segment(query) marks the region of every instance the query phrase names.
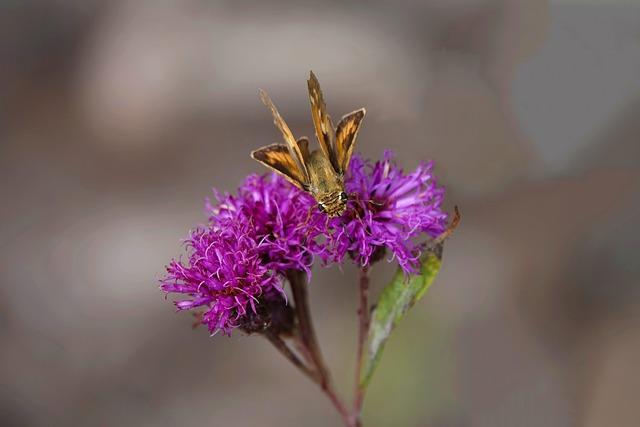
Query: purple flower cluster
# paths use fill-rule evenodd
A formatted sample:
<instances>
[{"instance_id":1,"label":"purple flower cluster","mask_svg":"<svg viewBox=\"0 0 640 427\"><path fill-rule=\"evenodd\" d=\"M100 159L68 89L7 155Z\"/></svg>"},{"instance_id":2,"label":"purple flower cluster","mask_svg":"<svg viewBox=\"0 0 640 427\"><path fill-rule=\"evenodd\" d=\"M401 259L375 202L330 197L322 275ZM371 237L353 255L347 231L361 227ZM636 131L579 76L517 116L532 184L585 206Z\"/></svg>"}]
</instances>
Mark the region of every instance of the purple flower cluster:
<instances>
[{"instance_id":1,"label":"purple flower cluster","mask_svg":"<svg viewBox=\"0 0 640 427\"><path fill-rule=\"evenodd\" d=\"M217 203L206 205L209 215L209 224L192 231L187 243L188 260L173 260L167 268L167 273L161 281L161 289L168 293L183 294L187 299L174 302L179 311L203 307L202 323L207 325L212 334L221 330L227 334L250 319L253 324L257 315L264 317L264 312L259 306L286 305L286 298L281 283L288 269L309 271L315 255L320 254L324 249L316 242L315 237L322 233L325 222L320 213L316 211L313 198L299 191L279 176L262 176L250 175L239 189L237 196L216 194Z\"/></svg>"},{"instance_id":2,"label":"purple flower cluster","mask_svg":"<svg viewBox=\"0 0 640 427\"><path fill-rule=\"evenodd\" d=\"M334 261L341 261L348 253L359 266L366 267L378 260L384 253L387 248L404 271L408 274L418 272L419 260L424 242L415 241L423 236L436 237L446 230L447 214L441 210L445 190L437 186L432 173L433 163L421 163L415 171L407 175L393 162L393 152L385 151L382 161L372 164L364 160L357 153L351 160L345 188L351 196L349 207L343 216L332 220L329 235L330 252Z\"/></svg>"},{"instance_id":3,"label":"purple flower cluster","mask_svg":"<svg viewBox=\"0 0 640 427\"><path fill-rule=\"evenodd\" d=\"M412 173L407 175L394 163L392 153L386 152L382 161L372 164L355 155L352 159L345 183L345 189L350 196L347 212L342 217L330 219L316 208L317 204L310 195L294 187L279 175L249 176L235 195L216 193L216 203L207 203L209 221L207 225L194 229L186 241L187 259L173 260L167 267L167 273L161 281L161 289L167 293L182 294L185 298L174 303L179 310L199 309L203 311L201 320L213 334L221 330L228 335L237 326L254 332L259 324L268 327L270 320L288 318L282 282L289 270L310 271L315 257L320 257L325 264L343 262L349 255L360 267L368 267L388 251L406 273L416 273L425 238L439 236L446 228L447 214L440 210L445 191L435 185L431 163L422 164Z\"/></svg>"}]
</instances>

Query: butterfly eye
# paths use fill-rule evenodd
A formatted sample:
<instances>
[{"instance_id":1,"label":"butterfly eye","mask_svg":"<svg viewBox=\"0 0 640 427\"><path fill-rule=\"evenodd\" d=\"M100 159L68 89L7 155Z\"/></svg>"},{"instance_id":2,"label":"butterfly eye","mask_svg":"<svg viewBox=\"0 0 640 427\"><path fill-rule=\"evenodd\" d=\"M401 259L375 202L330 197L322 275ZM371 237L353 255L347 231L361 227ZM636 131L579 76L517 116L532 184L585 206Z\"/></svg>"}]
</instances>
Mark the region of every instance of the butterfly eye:
<instances>
[{"instance_id":1,"label":"butterfly eye","mask_svg":"<svg viewBox=\"0 0 640 427\"><path fill-rule=\"evenodd\" d=\"M323 213L326 212L325 208L320 202L318 205L318 210Z\"/></svg>"},{"instance_id":2,"label":"butterfly eye","mask_svg":"<svg viewBox=\"0 0 640 427\"><path fill-rule=\"evenodd\" d=\"M345 192L341 192L340 195L340 199L342 202L346 202L348 200L348 196Z\"/></svg>"}]
</instances>

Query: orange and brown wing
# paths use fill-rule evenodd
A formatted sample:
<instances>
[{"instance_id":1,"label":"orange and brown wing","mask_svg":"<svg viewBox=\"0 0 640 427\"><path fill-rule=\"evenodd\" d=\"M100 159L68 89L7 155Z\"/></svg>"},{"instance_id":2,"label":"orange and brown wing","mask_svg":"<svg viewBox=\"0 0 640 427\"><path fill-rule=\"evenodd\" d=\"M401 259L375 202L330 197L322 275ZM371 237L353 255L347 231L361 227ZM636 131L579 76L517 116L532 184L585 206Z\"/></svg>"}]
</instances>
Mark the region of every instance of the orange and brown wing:
<instances>
[{"instance_id":1,"label":"orange and brown wing","mask_svg":"<svg viewBox=\"0 0 640 427\"><path fill-rule=\"evenodd\" d=\"M291 155L289 148L285 145L281 144L274 144L255 150L251 153L251 157L261 163L283 176L300 189L306 190L307 186L307 180L299 168Z\"/></svg>"},{"instance_id":2,"label":"orange and brown wing","mask_svg":"<svg viewBox=\"0 0 640 427\"><path fill-rule=\"evenodd\" d=\"M311 107L312 118L317 138L323 152L330 161L337 173L338 166L337 159L334 147L335 134L335 130L326 110L326 106L320 86L315 74L311 71L308 81L308 88Z\"/></svg>"},{"instance_id":3,"label":"orange and brown wing","mask_svg":"<svg viewBox=\"0 0 640 427\"><path fill-rule=\"evenodd\" d=\"M303 154L290 129L279 113L273 102L265 91L259 89L259 93L262 101L271 111L275 125L280 131L287 146L284 146L288 149L292 161L296 164L298 169L304 178L303 182L308 182L308 172Z\"/></svg>"},{"instance_id":4,"label":"orange and brown wing","mask_svg":"<svg viewBox=\"0 0 640 427\"><path fill-rule=\"evenodd\" d=\"M336 136L336 154L338 169L339 172L344 173L348 168L355 144L357 135L362 121L367 111L363 108L346 115L342 118L337 127Z\"/></svg>"}]
</instances>

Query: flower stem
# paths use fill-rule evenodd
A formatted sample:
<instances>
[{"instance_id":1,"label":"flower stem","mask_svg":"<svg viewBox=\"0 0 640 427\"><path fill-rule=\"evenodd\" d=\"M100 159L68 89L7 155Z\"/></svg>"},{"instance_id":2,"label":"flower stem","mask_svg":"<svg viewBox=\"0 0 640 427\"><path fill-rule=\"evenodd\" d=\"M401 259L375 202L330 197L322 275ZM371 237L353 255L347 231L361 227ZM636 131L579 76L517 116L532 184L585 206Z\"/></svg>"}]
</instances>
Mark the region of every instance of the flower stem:
<instances>
[{"instance_id":1,"label":"flower stem","mask_svg":"<svg viewBox=\"0 0 640 427\"><path fill-rule=\"evenodd\" d=\"M315 332L310 312L309 304L304 272L296 271L288 271L288 277L292 292L295 305L296 316L298 320L299 328L299 332L304 353L308 355L316 369L319 379L318 383L324 393L330 400L343 419L344 422L347 427L356 427L355 421L344 404L338 396L332 384L331 378L322 356Z\"/></svg>"},{"instance_id":2,"label":"flower stem","mask_svg":"<svg viewBox=\"0 0 640 427\"><path fill-rule=\"evenodd\" d=\"M320 375L322 385L329 381L329 376L320 351L310 313L309 305L304 273L299 271L290 271L288 275L295 304L295 309L299 325L299 330L302 342L308 351L310 356Z\"/></svg>"},{"instance_id":3,"label":"flower stem","mask_svg":"<svg viewBox=\"0 0 640 427\"><path fill-rule=\"evenodd\" d=\"M320 380L319 375L302 362L291 350L284 341L284 340L272 332L266 330L263 334L275 348L312 381L319 384Z\"/></svg>"},{"instance_id":4,"label":"flower stem","mask_svg":"<svg viewBox=\"0 0 640 427\"><path fill-rule=\"evenodd\" d=\"M332 403L342 418L344 423L346 427L360 427L355 421L351 415L346 407L338 396L332 386L330 384L325 388L323 388L323 392L325 393Z\"/></svg>"},{"instance_id":5,"label":"flower stem","mask_svg":"<svg viewBox=\"0 0 640 427\"><path fill-rule=\"evenodd\" d=\"M353 416L355 420L355 426L361 426L361 414L366 388L361 385L360 378L364 356L364 349L369 328L370 319L370 315L368 298L370 282L368 272L368 267L363 267L360 271L359 288L358 329L357 357L356 361L354 393L353 410Z\"/></svg>"}]
</instances>

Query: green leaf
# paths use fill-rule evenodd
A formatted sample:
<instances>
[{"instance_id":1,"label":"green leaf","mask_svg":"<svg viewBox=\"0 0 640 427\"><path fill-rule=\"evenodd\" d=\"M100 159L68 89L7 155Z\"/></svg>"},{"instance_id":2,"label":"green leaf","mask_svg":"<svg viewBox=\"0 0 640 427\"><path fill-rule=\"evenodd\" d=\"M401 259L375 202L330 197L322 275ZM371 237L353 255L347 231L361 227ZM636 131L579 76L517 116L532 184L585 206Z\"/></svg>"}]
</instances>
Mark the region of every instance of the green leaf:
<instances>
[{"instance_id":1,"label":"green leaf","mask_svg":"<svg viewBox=\"0 0 640 427\"><path fill-rule=\"evenodd\" d=\"M440 270L442 255L443 245L440 243L424 253L421 262L421 274L407 277L400 268L389 285L385 287L381 294L375 310L372 314L368 337L368 349L360 376L360 387L364 389L368 386L378 363L387 340L393 330L411 307L422 298L432 283Z\"/></svg>"}]
</instances>

